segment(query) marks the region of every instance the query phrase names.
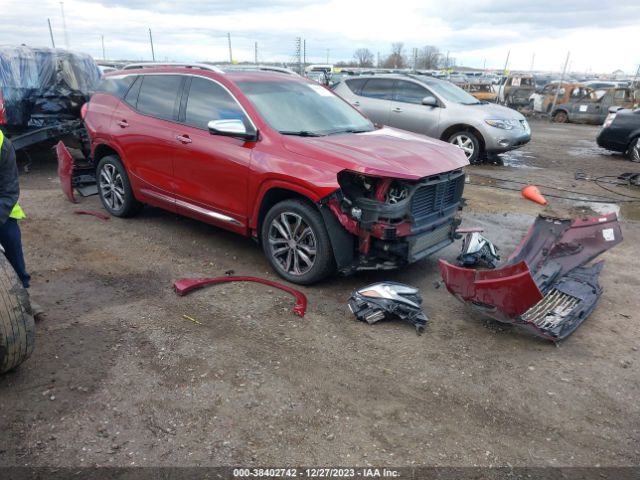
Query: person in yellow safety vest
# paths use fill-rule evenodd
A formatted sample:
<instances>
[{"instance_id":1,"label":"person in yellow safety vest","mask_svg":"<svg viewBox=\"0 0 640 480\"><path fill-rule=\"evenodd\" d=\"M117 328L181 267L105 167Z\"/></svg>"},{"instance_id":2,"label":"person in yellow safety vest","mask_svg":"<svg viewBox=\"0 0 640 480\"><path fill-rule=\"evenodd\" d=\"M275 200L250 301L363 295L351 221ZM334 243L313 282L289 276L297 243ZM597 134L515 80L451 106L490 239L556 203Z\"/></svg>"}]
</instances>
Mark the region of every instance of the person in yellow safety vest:
<instances>
[{"instance_id":1,"label":"person in yellow safety vest","mask_svg":"<svg viewBox=\"0 0 640 480\"><path fill-rule=\"evenodd\" d=\"M0 244L3 248L5 256L13 267L24 287L29 288L30 276L27 272L23 254L20 228L17 221L26 217L18 202L18 198L20 193L15 151L11 143L0 130Z\"/></svg>"}]
</instances>

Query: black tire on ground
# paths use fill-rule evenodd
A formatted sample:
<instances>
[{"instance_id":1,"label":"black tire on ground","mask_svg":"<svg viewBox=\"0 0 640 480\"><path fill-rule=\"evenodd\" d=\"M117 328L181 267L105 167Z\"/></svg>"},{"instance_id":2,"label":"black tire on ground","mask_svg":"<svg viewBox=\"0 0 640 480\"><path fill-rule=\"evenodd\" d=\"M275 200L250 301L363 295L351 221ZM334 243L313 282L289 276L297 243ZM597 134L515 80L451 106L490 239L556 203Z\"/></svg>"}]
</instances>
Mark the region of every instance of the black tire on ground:
<instances>
[{"instance_id":1,"label":"black tire on ground","mask_svg":"<svg viewBox=\"0 0 640 480\"><path fill-rule=\"evenodd\" d=\"M23 287L17 275L2 252L0 254L0 374L16 368L30 356L34 348L35 336L35 326L33 317L29 314L31 310L27 291Z\"/></svg>"},{"instance_id":2,"label":"black tire on ground","mask_svg":"<svg viewBox=\"0 0 640 480\"><path fill-rule=\"evenodd\" d=\"M553 121L557 123L568 123L569 119L567 114L564 110L559 110L554 113L553 117Z\"/></svg>"},{"instance_id":3,"label":"black tire on ground","mask_svg":"<svg viewBox=\"0 0 640 480\"><path fill-rule=\"evenodd\" d=\"M484 157L483 153L481 150L480 142L476 135L470 131L462 130L451 134L447 140L447 141L463 150L470 164L479 163Z\"/></svg>"},{"instance_id":4,"label":"black tire on ground","mask_svg":"<svg viewBox=\"0 0 640 480\"><path fill-rule=\"evenodd\" d=\"M634 162L640 162L640 137L636 137L635 139L631 141L627 154L629 159Z\"/></svg>"},{"instance_id":5,"label":"black tire on ground","mask_svg":"<svg viewBox=\"0 0 640 480\"><path fill-rule=\"evenodd\" d=\"M126 170L118 157L114 155L110 155L102 158L98 164L96 171L99 195L104 208L112 215L118 217L129 217L135 215L140 211L142 204L136 200L131 187Z\"/></svg>"},{"instance_id":6,"label":"black tire on ground","mask_svg":"<svg viewBox=\"0 0 640 480\"><path fill-rule=\"evenodd\" d=\"M274 270L283 278L293 283L307 285L315 283L329 276L335 272L335 260L329 236L321 214L312 204L300 199L289 199L278 203L271 208L266 215L261 227L261 241L264 253Z\"/></svg>"}]
</instances>

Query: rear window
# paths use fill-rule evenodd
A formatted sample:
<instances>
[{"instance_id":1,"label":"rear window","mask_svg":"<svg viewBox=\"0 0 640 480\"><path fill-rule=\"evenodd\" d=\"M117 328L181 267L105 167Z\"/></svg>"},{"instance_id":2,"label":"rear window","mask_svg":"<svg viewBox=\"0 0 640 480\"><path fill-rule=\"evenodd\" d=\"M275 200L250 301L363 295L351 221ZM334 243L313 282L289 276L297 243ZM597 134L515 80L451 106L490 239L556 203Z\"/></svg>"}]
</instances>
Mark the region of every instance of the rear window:
<instances>
[{"instance_id":1,"label":"rear window","mask_svg":"<svg viewBox=\"0 0 640 480\"><path fill-rule=\"evenodd\" d=\"M125 95L131 85L137 77L136 75L128 75L123 77L108 77L103 79L100 83L96 91L100 93L106 93L114 95L121 98Z\"/></svg>"},{"instance_id":2,"label":"rear window","mask_svg":"<svg viewBox=\"0 0 640 480\"><path fill-rule=\"evenodd\" d=\"M176 75L144 75L137 102L137 109L141 112L152 116L169 120L174 120L177 112L177 99L183 77Z\"/></svg>"}]
</instances>

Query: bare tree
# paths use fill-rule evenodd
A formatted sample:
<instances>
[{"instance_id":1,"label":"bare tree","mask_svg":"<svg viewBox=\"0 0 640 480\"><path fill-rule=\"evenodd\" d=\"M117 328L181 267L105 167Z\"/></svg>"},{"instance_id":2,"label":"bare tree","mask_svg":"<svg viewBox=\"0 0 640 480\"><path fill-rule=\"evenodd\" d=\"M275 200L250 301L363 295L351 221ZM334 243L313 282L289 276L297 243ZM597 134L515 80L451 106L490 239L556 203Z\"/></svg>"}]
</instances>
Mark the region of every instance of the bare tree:
<instances>
[{"instance_id":1,"label":"bare tree","mask_svg":"<svg viewBox=\"0 0 640 480\"><path fill-rule=\"evenodd\" d=\"M369 49L365 48L358 48L354 53L354 59L358 67L373 67L374 55Z\"/></svg>"},{"instance_id":2,"label":"bare tree","mask_svg":"<svg viewBox=\"0 0 640 480\"><path fill-rule=\"evenodd\" d=\"M427 69L431 70L441 68L442 64L442 55L437 47L433 46L425 46L420 49L418 56L418 68Z\"/></svg>"},{"instance_id":3,"label":"bare tree","mask_svg":"<svg viewBox=\"0 0 640 480\"><path fill-rule=\"evenodd\" d=\"M403 42L397 42L391 44L391 53L386 59L383 64L385 68L403 68L407 65L407 61L403 54L404 46Z\"/></svg>"}]
</instances>

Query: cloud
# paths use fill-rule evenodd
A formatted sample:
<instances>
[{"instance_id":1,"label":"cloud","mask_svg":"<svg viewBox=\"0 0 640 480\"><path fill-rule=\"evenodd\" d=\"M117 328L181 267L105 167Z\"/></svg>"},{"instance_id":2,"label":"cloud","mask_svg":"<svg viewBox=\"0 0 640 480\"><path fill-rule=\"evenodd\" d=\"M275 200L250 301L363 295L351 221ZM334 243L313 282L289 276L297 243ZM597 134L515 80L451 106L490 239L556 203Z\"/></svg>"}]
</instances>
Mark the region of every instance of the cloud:
<instances>
[{"instance_id":1,"label":"cloud","mask_svg":"<svg viewBox=\"0 0 640 480\"><path fill-rule=\"evenodd\" d=\"M101 35L104 35L106 54L109 58L151 59L148 28L152 28L156 59L192 61L228 59L227 32L231 32L234 60L253 61L254 45L258 41L259 61L292 61L295 53L295 37L306 38L308 62L324 62L329 52L330 61L349 60L357 48L364 47L385 57L392 42L403 41L408 55L413 47L433 45L470 66L501 68L509 50L513 69L528 69L534 52L539 69L559 69L567 52L571 49L574 68L579 70L610 71L620 68L634 72L640 55L631 49L620 49L621 44L638 44L637 20L640 16L640 3L623 0L605 5L593 0L558 2L547 0L532 2L485 0L398 0L392 4L379 4L363 0L274 0L267 3L257 0L172 1L122 0L65 0L64 5L70 47L102 57ZM24 43L36 46L51 45L46 19L51 18L57 46L65 46L60 6L57 0L4 0L2 29L0 43L9 44Z\"/></svg>"}]
</instances>

